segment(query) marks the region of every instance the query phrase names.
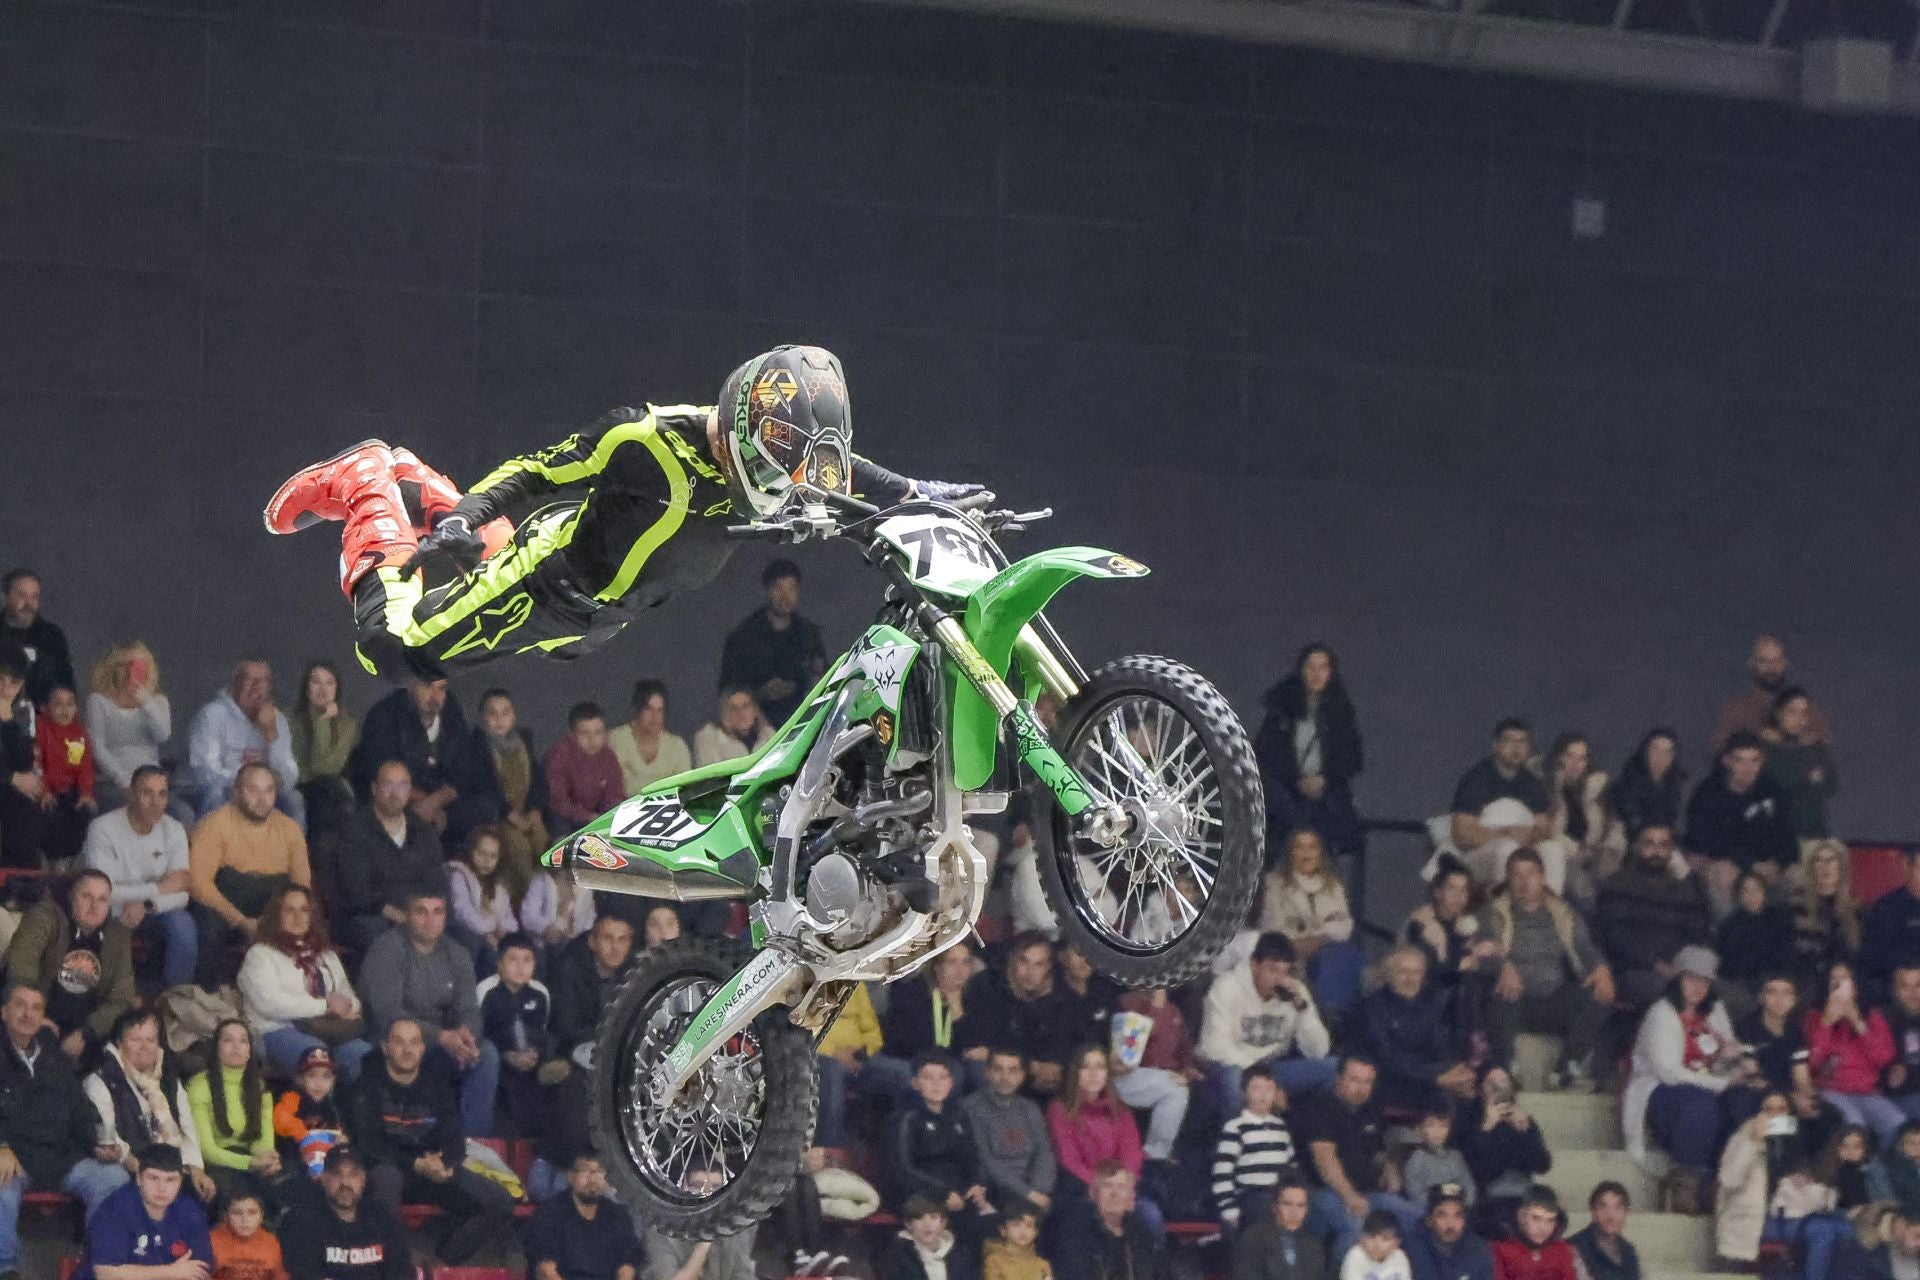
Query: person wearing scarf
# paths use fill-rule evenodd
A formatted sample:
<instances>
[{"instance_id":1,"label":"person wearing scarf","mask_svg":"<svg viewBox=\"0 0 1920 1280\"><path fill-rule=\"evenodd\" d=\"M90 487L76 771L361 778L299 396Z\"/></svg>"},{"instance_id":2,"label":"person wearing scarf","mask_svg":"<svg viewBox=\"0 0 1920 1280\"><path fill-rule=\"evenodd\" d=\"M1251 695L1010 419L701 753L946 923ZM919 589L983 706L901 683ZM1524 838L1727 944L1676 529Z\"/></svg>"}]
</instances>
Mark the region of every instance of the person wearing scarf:
<instances>
[{"instance_id":1,"label":"person wearing scarf","mask_svg":"<svg viewBox=\"0 0 1920 1280\"><path fill-rule=\"evenodd\" d=\"M97 1070L84 1081L83 1089L100 1116L100 1144L117 1147L120 1161L137 1177L137 1154L156 1142L179 1148L192 1189L201 1200L212 1200L216 1188L205 1170L194 1126L181 1122L189 1114L187 1092L163 1050L159 1014L151 1008L124 1013L115 1024L110 1042L104 1047Z\"/></svg>"},{"instance_id":2,"label":"person wearing scarf","mask_svg":"<svg viewBox=\"0 0 1920 1280\"><path fill-rule=\"evenodd\" d=\"M491 689L482 696L479 706L482 734L491 755L505 797L506 813L500 825L503 871L517 910L536 874L536 858L552 843L542 817L546 800L544 780L530 731L517 725L517 713L510 694L502 689Z\"/></svg>"},{"instance_id":3,"label":"person wearing scarf","mask_svg":"<svg viewBox=\"0 0 1920 1280\"><path fill-rule=\"evenodd\" d=\"M264 910L258 939L248 949L237 981L248 1023L268 1063L278 1072L290 1075L313 1046L328 1046L349 1078L357 1075L360 1062L372 1048L366 1040L355 1037L333 1045L303 1025L322 1018L360 1018L363 1011L337 952L331 946L310 892L292 884L279 891Z\"/></svg>"}]
</instances>

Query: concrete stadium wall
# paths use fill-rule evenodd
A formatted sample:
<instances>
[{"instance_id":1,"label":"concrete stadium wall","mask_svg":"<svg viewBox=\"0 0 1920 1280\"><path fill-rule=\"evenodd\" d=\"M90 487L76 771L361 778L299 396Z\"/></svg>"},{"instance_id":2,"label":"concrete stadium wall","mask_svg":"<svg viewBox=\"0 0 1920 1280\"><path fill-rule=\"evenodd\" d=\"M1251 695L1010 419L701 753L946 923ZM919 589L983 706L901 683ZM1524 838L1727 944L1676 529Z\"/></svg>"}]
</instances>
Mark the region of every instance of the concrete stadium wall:
<instances>
[{"instance_id":1,"label":"concrete stadium wall","mask_svg":"<svg viewBox=\"0 0 1920 1280\"><path fill-rule=\"evenodd\" d=\"M1194 661L1256 721L1260 693L1309 637L1338 646L1369 737L1362 808L1380 816L1433 812L1503 713L1591 732L1609 769L1648 724L1678 725L1692 765L1756 628L1777 630L1836 723L1846 834L1920 836L1907 791L1915 738L1914 405L1920 386L1920 126L1352 61L1323 55L842 4L656 0L13 3L0 13L0 559L39 567L84 668L111 638L141 635L157 649L183 723L241 652L269 653L286 673L308 655L350 656L328 537L267 538L256 512L285 472L367 434L408 443L464 480L621 402L702 400L746 353L783 339L827 343L847 359L864 449L911 474L989 480L1012 500L1060 510L1048 537L1116 546L1158 569L1145 583L1075 589L1056 614L1090 659L1145 648ZM662 673L676 688L675 726L689 734L706 714L722 632L755 604L762 551L746 551L723 579L576 667L521 661L460 683L469 698L495 679L521 692L544 744L575 697L621 704L632 677ZM878 588L845 547L808 551L807 606L837 643L866 621ZM1608 201L1605 237L1574 241L1569 203L1581 191Z\"/></svg>"}]
</instances>

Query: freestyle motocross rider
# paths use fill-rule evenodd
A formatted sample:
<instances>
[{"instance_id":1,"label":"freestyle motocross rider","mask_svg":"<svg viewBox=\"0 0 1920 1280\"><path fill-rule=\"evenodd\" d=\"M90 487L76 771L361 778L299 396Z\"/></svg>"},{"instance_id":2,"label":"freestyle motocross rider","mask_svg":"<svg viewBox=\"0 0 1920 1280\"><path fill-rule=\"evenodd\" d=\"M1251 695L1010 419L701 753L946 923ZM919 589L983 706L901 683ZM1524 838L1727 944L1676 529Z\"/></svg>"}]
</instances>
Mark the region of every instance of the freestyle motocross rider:
<instances>
[{"instance_id":1,"label":"freestyle motocross rider","mask_svg":"<svg viewBox=\"0 0 1920 1280\"><path fill-rule=\"evenodd\" d=\"M505 654L537 652L570 659L597 649L644 610L715 577L733 549L724 527L777 511L797 482L864 498L884 507L915 497L946 502L991 495L979 485L908 480L853 454L850 404L840 361L819 346L783 346L747 362L728 375L715 406L649 406L645 412L619 408L559 444L505 461L465 493L405 449L370 440L296 473L278 489L262 515L271 533L288 534L323 521L342 521L341 586L355 608L359 657L369 671L395 680L436 679ZM461 571L444 585L427 589L419 570L448 561Z\"/></svg>"}]
</instances>

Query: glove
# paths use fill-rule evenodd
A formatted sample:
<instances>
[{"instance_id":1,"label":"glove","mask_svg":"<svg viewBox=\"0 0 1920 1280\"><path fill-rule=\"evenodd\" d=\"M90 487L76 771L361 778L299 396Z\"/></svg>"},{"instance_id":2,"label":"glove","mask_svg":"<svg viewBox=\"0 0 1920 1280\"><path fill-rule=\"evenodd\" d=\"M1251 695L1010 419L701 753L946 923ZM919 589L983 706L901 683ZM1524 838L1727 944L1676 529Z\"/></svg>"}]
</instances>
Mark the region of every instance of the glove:
<instances>
[{"instance_id":1,"label":"glove","mask_svg":"<svg viewBox=\"0 0 1920 1280\"><path fill-rule=\"evenodd\" d=\"M424 566L446 560L453 560L463 572L479 564L485 555L485 542L474 529L470 517L456 512L444 516L428 536L420 541L414 554L401 571L409 575Z\"/></svg>"},{"instance_id":2,"label":"glove","mask_svg":"<svg viewBox=\"0 0 1920 1280\"><path fill-rule=\"evenodd\" d=\"M997 496L983 485L971 483L955 483L915 479L912 483L913 496L924 500L952 504L970 508L990 505Z\"/></svg>"}]
</instances>

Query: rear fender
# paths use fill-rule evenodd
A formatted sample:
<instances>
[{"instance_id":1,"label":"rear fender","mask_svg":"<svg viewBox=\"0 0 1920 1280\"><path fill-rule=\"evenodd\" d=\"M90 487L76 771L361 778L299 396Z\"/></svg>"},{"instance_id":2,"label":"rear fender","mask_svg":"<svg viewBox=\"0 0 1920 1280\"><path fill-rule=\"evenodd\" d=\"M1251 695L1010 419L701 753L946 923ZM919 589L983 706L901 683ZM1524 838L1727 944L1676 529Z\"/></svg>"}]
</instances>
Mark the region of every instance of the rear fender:
<instances>
[{"instance_id":1,"label":"rear fender","mask_svg":"<svg viewBox=\"0 0 1920 1280\"><path fill-rule=\"evenodd\" d=\"M1041 551L1011 564L970 595L963 620L964 631L989 665L1004 679L1008 677L1015 644L1022 630L1065 585L1077 578L1139 578L1149 573L1147 567L1123 555L1093 547L1066 547ZM954 668L948 668L955 782L963 790L978 790L992 776L1001 734L999 719L991 704Z\"/></svg>"}]
</instances>

